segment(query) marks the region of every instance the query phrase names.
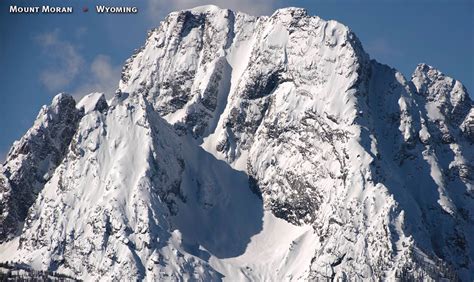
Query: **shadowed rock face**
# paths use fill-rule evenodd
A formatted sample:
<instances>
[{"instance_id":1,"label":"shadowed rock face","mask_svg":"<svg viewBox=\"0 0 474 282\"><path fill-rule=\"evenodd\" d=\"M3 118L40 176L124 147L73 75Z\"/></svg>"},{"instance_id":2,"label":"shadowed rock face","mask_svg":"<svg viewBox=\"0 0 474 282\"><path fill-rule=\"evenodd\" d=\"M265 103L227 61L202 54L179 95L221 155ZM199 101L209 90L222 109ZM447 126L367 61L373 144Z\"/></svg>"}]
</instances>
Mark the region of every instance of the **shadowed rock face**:
<instances>
[{"instance_id":1,"label":"shadowed rock face","mask_svg":"<svg viewBox=\"0 0 474 282\"><path fill-rule=\"evenodd\" d=\"M428 65L420 64L409 81L394 69L369 59L355 35L343 24L310 16L301 8L278 9L271 17L255 17L209 6L169 14L159 27L149 32L146 44L126 62L117 95L102 107L90 107L77 125L81 115L76 109L62 118L72 131L56 151L62 153L44 181L35 180L47 172L23 172L28 183L38 183L36 193L43 189L28 213L17 257L26 262L41 261L43 269L71 271L86 278L93 278L208 279L235 278L280 280L357 279L363 280L440 278L471 280L473 272L474 196L473 104L462 84ZM272 258L255 265L231 261L246 254L256 236L265 232L264 210L296 226L310 226L317 240L304 243L304 236L294 238L285 255L273 258L278 267L272 267ZM21 147L17 143L9 156L0 183L5 191L14 191L11 177L7 171ZM274 245L276 251L288 246Z\"/></svg>"},{"instance_id":2,"label":"shadowed rock face","mask_svg":"<svg viewBox=\"0 0 474 282\"><path fill-rule=\"evenodd\" d=\"M65 94L61 94L55 97L51 106L43 107L38 116L33 127L18 141L12 147L2 168L2 177L0 181L0 192L2 199L0 209L0 242L9 239L17 233L21 223L25 220L28 210L45 184L53 174L55 169L61 162L65 155L82 115L81 111L75 108L76 103L72 97Z\"/></svg>"},{"instance_id":3,"label":"shadowed rock face","mask_svg":"<svg viewBox=\"0 0 474 282\"><path fill-rule=\"evenodd\" d=\"M472 108L469 113L466 117L462 125L461 124L461 128L466 137L472 142L470 143L474 143L474 111Z\"/></svg>"}]
</instances>

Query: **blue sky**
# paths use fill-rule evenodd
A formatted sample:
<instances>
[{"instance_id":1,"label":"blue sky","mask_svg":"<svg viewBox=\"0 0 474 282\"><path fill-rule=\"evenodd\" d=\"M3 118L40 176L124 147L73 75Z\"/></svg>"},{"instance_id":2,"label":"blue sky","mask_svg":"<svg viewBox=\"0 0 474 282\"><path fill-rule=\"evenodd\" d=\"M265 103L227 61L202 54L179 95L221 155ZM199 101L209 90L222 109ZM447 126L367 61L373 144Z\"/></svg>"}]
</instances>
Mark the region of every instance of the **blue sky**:
<instances>
[{"instance_id":1,"label":"blue sky","mask_svg":"<svg viewBox=\"0 0 474 282\"><path fill-rule=\"evenodd\" d=\"M370 1L356 0L285 1L281 0L219 0L209 1L187 0L35 0L0 0L0 158L1 162L13 141L20 138L32 124L41 106L50 103L53 96L60 92L68 92L78 97L94 91L112 93L119 83L121 66L127 58L144 43L147 30L156 26L170 11L208 4L216 4L221 7L244 11L254 15L271 14L273 10L280 7L295 6L307 8L310 14L319 16L325 19L335 19L349 26L357 35L372 58L396 68L409 77L418 63L424 62L463 82L470 93L474 95L474 1L468 0L401 1L393 0ZM72 5L76 11L70 15L15 15L7 13L11 4L22 5ZM98 15L93 10L94 4L121 5L133 5L139 7L139 13L131 15ZM82 6L90 6L89 13L82 13Z\"/></svg>"}]
</instances>

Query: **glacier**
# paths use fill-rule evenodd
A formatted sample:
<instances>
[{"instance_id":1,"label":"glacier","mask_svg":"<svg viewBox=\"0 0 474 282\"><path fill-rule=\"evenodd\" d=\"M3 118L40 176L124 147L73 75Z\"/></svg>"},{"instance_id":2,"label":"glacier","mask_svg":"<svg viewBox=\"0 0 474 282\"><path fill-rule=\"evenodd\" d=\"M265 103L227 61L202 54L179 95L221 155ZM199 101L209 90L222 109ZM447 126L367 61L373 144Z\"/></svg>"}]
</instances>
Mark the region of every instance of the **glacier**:
<instances>
[{"instance_id":1,"label":"glacier","mask_svg":"<svg viewBox=\"0 0 474 282\"><path fill-rule=\"evenodd\" d=\"M341 23L309 15L301 8L281 8L270 16L255 17L214 6L203 6L172 13L147 35L146 43L125 62L117 92L109 99L102 93L90 93L77 102L68 94L58 94L50 106L44 106L31 129L13 146L0 170L0 261L7 261L88 280L105 280L292 281L329 279L357 281L439 279L470 281L474 278L474 105L462 83L425 64L419 64L409 80L396 70L371 59L354 33Z\"/></svg>"}]
</instances>

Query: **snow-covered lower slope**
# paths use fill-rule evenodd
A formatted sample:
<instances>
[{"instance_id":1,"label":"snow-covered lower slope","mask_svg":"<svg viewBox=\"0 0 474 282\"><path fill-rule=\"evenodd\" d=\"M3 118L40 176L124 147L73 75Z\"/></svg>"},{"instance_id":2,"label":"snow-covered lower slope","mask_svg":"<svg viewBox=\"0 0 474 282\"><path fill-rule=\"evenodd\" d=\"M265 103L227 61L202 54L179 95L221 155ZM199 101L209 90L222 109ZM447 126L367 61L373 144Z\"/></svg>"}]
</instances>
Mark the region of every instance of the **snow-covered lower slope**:
<instances>
[{"instance_id":1,"label":"snow-covered lower slope","mask_svg":"<svg viewBox=\"0 0 474 282\"><path fill-rule=\"evenodd\" d=\"M90 94L71 107L74 118L62 117L55 128L71 127L72 133L63 135L58 161L48 167L49 176L34 189L26 187L32 200L23 204L24 216L13 222L16 227L4 231L6 243L0 246L0 259L18 261L40 269L63 272L84 279L211 280L267 280L272 281L338 279L362 280L399 279L460 279L469 282L474 276L474 195L473 104L462 84L428 65L420 64L409 81L395 70L371 60L354 34L343 24L310 16L301 8L278 9L271 17L254 17L213 6L203 7L171 13L158 28L151 31L144 46L126 62L117 94L108 102L101 93ZM10 153L0 178L3 195L10 195L15 182L6 171L19 158L38 160L32 151L16 153ZM2 207L15 203L8 196L1 196ZM60 94L49 108L55 109L58 100L73 99ZM21 171L22 180L36 174ZM25 219L21 235L16 233Z\"/></svg>"},{"instance_id":2,"label":"snow-covered lower slope","mask_svg":"<svg viewBox=\"0 0 474 282\"><path fill-rule=\"evenodd\" d=\"M36 268L64 272L87 279L102 276L120 279L148 278L153 279L177 278L182 279L217 279L227 272L236 272L239 276L244 264L266 271L257 275L272 275L272 268L268 261L275 263L289 254L283 253L277 257L271 256L264 261L234 263L233 258L244 254L256 258L252 253L245 253L254 236L262 231L264 214L262 202L249 188L247 175L230 167L185 138L179 139L175 132L150 106L140 95L123 101L116 97L107 114L96 111L88 113L82 118L68 154L31 209L19 241L20 252L12 259L26 262ZM265 219L276 242L288 248L307 228L296 228L267 212ZM281 237L276 232L286 232L296 230ZM217 272L210 264L214 264L222 272ZM306 254L307 264L311 258Z\"/></svg>"}]
</instances>

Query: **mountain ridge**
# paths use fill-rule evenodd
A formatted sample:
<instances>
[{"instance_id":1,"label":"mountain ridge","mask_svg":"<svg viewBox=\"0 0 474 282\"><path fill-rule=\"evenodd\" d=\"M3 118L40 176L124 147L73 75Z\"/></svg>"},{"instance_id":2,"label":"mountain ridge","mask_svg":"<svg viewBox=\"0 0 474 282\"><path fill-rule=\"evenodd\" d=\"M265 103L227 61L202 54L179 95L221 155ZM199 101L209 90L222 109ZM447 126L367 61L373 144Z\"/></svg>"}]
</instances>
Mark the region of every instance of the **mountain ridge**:
<instances>
[{"instance_id":1,"label":"mountain ridge","mask_svg":"<svg viewBox=\"0 0 474 282\"><path fill-rule=\"evenodd\" d=\"M474 127L473 103L462 84L425 64L420 64L408 81L396 70L370 59L351 30L340 23L309 16L303 8L279 9L270 17L254 17L213 6L205 6L172 13L155 29L149 32L146 42L125 64L117 93L108 102L99 94L91 94L78 104L88 106L78 112L77 127L61 144L68 149L34 202L21 205L26 220L14 258L40 269L65 272L84 278L108 278L234 280L328 279L441 278L469 280L473 272L472 254L474 157L472 147ZM2 169L1 195L11 194L11 179L4 172L18 157L10 152ZM11 239L21 224L19 219L3 238ZM18 206L15 200L2 196L2 206Z\"/></svg>"}]
</instances>

